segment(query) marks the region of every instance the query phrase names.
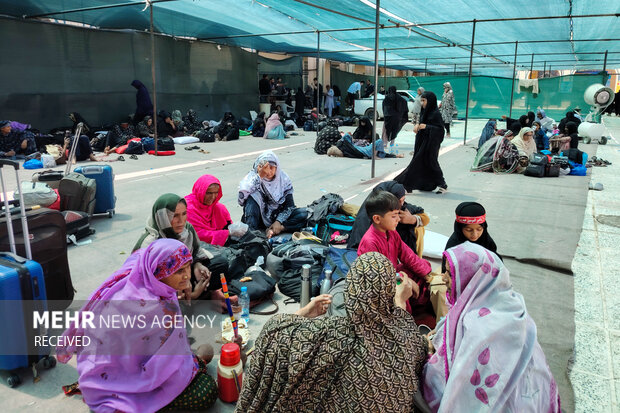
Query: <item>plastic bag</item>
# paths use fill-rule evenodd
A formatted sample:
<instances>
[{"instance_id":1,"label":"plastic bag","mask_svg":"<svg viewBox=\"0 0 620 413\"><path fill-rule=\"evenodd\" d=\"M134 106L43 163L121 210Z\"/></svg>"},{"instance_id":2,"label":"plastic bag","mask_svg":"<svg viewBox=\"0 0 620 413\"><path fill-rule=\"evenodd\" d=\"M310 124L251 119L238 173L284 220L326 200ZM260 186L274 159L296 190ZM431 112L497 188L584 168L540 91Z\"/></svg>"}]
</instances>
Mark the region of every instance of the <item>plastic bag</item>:
<instances>
[{"instance_id":1,"label":"plastic bag","mask_svg":"<svg viewBox=\"0 0 620 413\"><path fill-rule=\"evenodd\" d=\"M246 224L241 222L236 222L228 226L228 228L230 237L234 240L238 240L245 235L249 228L250 227Z\"/></svg>"}]
</instances>

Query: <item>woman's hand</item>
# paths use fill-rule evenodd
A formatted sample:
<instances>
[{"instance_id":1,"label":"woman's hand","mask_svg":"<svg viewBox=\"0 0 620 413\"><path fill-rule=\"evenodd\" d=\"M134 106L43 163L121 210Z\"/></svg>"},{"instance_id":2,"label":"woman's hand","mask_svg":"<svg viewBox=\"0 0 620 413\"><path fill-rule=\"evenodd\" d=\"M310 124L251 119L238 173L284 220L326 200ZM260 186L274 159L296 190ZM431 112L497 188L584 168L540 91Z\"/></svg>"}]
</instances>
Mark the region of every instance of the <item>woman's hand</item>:
<instances>
[{"instance_id":1,"label":"woman's hand","mask_svg":"<svg viewBox=\"0 0 620 413\"><path fill-rule=\"evenodd\" d=\"M199 281L205 279L208 286L211 275L211 274L207 267L205 266L201 263L196 263L194 266L194 275L195 279Z\"/></svg>"},{"instance_id":2,"label":"woman's hand","mask_svg":"<svg viewBox=\"0 0 620 413\"><path fill-rule=\"evenodd\" d=\"M307 305L299 309L295 314L309 318L313 318L317 317L326 313L328 308L332 301L332 296L328 294L323 294L313 298Z\"/></svg>"},{"instance_id":3,"label":"woman's hand","mask_svg":"<svg viewBox=\"0 0 620 413\"><path fill-rule=\"evenodd\" d=\"M427 125L422 123L420 123L418 127L419 130L427 129L426 128Z\"/></svg>"},{"instance_id":4,"label":"woman's hand","mask_svg":"<svg viewBox=\"0 0 620 413\"><path fill-rule=\"evenodd\" d=\"M433 344L432 342L432 338L435 334L435 330L433 330L423 337L426 339L428 347L428 354L431 355L435 353L435 349Z\"/></svg>"},{"instance_id":5,"label":"woman's hand","mask_svg":"<svg viewBox=\"0 0 620 413\"><path fill-rule=\"evenodd\" d=\"M416 216L412 214L409 210L405 208L404 210L399 210L400 223L407 224L416 225L417 227L417 220Z\"/></svg>"},{"instance_id":6,"label":"woman's hand","mask_svg":"<svg viewBox=\"0 0 620 413\"><path fill-rule=\"evenodd\" d=\"M196 284L191 294L191 299L198 299L202 294L208 285L208 279L202 278Z\"/></svg>"},{"instance_id":7,"label":"woman's hand","mask_svg":"<svg viewBox=\"0 0 620 413\"><path fill-rule=\"evenodd\" d=\"M402 282L396 285L396 291L394 300L396 305L402 309L406 309L406 303L409 298L412 297L414 285L417 287L417 285L410 279L406 273L402 272L401 271L400 275Z\"/></svg>"}]
</instances>

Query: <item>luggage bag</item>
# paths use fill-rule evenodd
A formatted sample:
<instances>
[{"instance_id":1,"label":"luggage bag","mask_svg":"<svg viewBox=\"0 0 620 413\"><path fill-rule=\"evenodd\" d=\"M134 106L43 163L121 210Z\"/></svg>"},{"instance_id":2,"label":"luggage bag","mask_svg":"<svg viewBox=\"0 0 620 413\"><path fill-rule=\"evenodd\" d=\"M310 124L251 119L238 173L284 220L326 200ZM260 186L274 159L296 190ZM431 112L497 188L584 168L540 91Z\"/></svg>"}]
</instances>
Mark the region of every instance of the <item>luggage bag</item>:
<instances>
[{"instance_id":1,"label":"luggage bag","mask_svg":"<svg viewBox=\"0 0 620 413\"><path fill-rule=\"evenodd\" d=\"M116 200L114 188L114 175L111 166L107 165L91 165L76 168L73 172L81 174L96 181L96 188L94 212L96 214L107 214L111 219L115 212L115 206Z\"/></svg>"},{"instance_id":2,"label":"luggage bag","mask_svg":"<svg viewBox=\"0 0 620 413\"><path fill-rule=\"evenodd\" d=\"M13 221L2 174L2 167L6 165L11 166L15 169L18 182L17 170L19 169L19 163L7 160L0 160L0 180L2 184L4 212L7 216L6 223L11 252L0 252L0 323L3 329L3 338L0 342L0 370L6 370L11 372L6 381L11 388L17 386L21 381L20 377L13 371L19 368L32 367L36 376L36 364L43 359L43 367L50 368L56 366L56 359L50 356L50 346L35 346L35 336L44 334L41 328L34 329L32 311L47 311L47 304L45 282L42 266L37 262L32 260L32 253L29 241L27 236L24 247L27 259L17 255L16 240L13 234ZM28 225L23 199L20 199L22 233L29 233Z\"/></svg>"},{"instance_id":3,"label":"luggage bag","mask_svg":"<svg viewBox=\"0 0 620 413\"><path fill-rule=\"evenodd\" d=\"M76 211L82 211L92 215L95 209L96 181L81 174L77 173L69 173L63 177L59 185L60 207L61 211L69 210Z\"/></svg>"}]
</instances>

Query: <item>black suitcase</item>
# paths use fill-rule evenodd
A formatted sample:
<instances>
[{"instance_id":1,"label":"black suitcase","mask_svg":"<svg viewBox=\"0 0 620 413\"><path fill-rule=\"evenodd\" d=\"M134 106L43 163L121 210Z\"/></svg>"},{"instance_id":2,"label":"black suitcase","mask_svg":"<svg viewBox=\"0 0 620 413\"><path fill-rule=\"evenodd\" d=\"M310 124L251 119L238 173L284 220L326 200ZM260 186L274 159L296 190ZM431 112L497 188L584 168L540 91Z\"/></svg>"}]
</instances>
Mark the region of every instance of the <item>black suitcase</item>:
<instances>
[{"instance_id":1,"label":"black suitcase","mask_svg":"<svg viewBox=\"0 0 620 413\"><path fill-rule=\"evenodd\" d=\"M524 175L534 177L545 177L545 175L546 165L538 164L534 164L530 163L526 168Z\"/></svg>"},{"instance_id":2,"label":"black suitcase","mask_svg":"<svg viewBox=\"0 0 620 413\"><path fill-rule=\"evenodd\" d=\"M67 255L66 232L66 224L63 215L58 211L45 208L41 208L27 212L28 230L33 259L42 265L44 274L47 297L51 310L63 310L71 304L74 296L74 290L71 278ZM12 219L18 256L26 256L22 231L19 221L20 217L13 215ZM7 230L6 217L1 217L0 222L0 251L10 251L10 243Z\"/></svg>"}]
</instances>

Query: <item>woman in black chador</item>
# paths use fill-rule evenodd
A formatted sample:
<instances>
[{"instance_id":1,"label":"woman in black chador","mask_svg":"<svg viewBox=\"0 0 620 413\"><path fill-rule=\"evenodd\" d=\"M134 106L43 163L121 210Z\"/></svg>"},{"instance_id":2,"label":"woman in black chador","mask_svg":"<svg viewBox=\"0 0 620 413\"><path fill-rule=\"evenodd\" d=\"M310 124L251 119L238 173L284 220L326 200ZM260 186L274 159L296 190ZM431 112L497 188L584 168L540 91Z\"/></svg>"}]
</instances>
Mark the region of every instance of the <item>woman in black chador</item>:
<instances>
[{"instance_id":1,"label":"woman in black chador","mask_svg":"<svg viewBox=\"0 0 620 413\"><path fill-rule=\"evenodd\" d=\"M437 96L432 92L427 91L422 94L421 99L422 110L420 124L415 126L416 137L413 158L407 168L395 178L395 181L402 184L408 192L416 189L424 191L434 191L439 194L447 192L447 186L438 159L440 146L444 138L444 126L442 117L437 106Z\"/></svg>"}]
</instances>

